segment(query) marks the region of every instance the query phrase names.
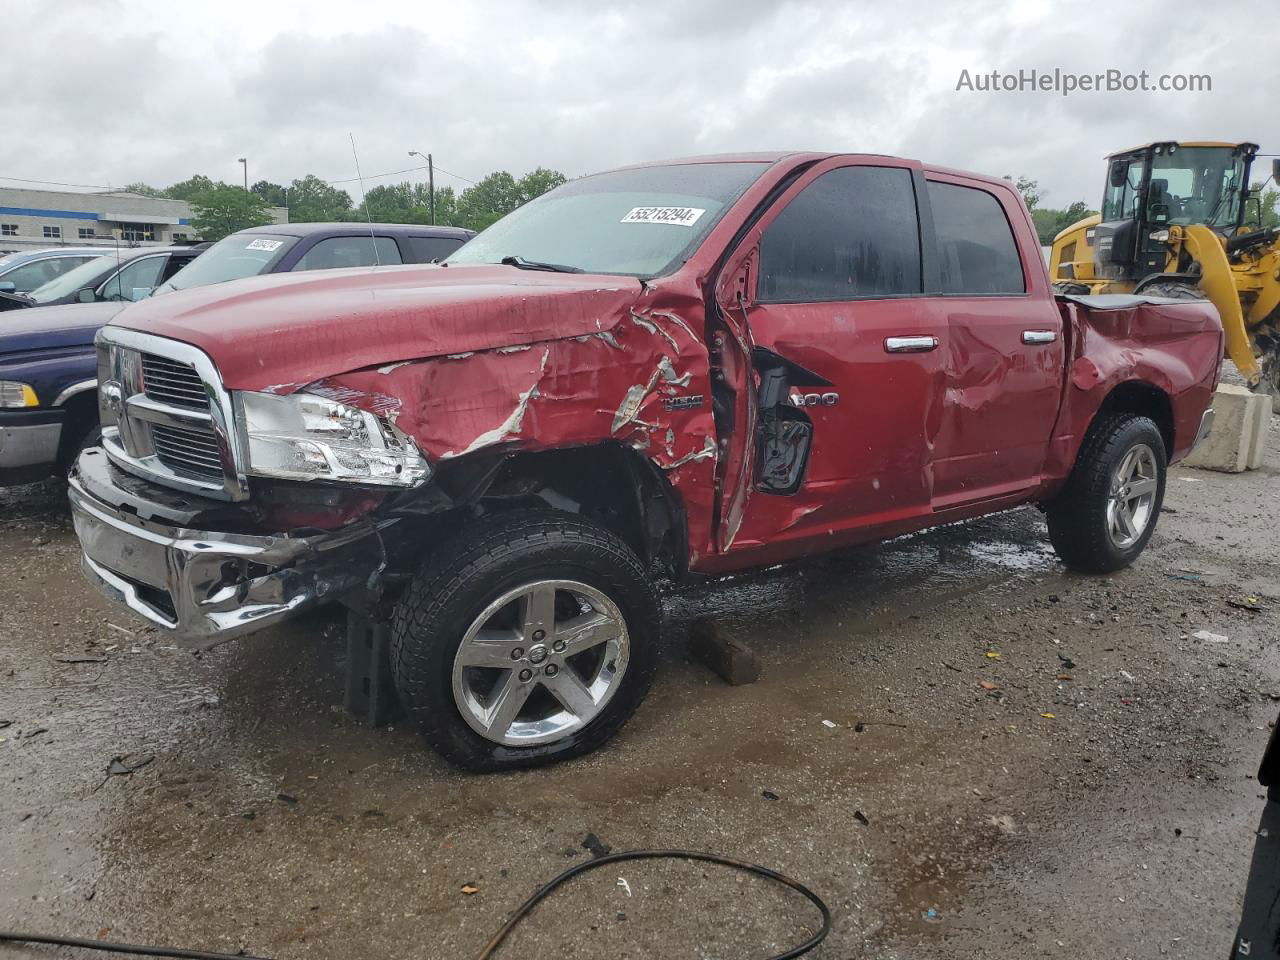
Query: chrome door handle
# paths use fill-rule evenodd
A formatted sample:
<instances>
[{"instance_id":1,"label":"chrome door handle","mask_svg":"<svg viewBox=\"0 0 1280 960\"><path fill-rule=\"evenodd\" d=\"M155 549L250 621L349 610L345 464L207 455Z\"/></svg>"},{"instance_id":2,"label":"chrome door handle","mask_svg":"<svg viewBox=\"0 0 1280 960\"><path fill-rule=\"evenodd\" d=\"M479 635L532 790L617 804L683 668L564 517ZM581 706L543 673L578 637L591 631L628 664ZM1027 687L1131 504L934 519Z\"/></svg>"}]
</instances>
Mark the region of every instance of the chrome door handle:
<instances>
[{"instance_id":1,"label":"chrome door handle","mask_svg":"<svg viewBox=\"0 0 1280 960\"><path fill-rule=\"evenodd\" d=\"M886 352L897 353L926 352L934 350L938 345L938 338L933 336L896 336L886 338L884 344Z\"/></svg>"},{"instance_id":2,"label":"chrome door handle","mask_svg":"<svg viewBox=\"0 0 1280 960\"><path fill-rule=\"evenodd\" d=\"M1022 334L1022 342L1025 344L1045 344L1055 342L1057 338L1057 332L1050 330L1024 330Z\"/></svg>"}]
</instances>

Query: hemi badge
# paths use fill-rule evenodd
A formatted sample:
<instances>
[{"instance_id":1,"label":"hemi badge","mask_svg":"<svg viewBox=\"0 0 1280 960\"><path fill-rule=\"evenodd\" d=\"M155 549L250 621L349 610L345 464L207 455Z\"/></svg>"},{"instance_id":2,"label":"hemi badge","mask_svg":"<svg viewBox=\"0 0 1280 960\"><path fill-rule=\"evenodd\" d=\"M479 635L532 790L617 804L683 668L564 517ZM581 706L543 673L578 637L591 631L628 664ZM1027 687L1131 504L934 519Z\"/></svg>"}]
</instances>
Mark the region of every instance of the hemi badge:
<instances>
[{"instance_id":1,"label":"hemi badge","mask_svg":"<svg viewBox=\"0 0 1280 960\"><path fill-rule=\"evenodd\" d=\"M693 409L703 407L704 399L703 395L690 395L688 396L665 398L663 401L664 408L669 411Z\"/></svg>"}]
</instances>

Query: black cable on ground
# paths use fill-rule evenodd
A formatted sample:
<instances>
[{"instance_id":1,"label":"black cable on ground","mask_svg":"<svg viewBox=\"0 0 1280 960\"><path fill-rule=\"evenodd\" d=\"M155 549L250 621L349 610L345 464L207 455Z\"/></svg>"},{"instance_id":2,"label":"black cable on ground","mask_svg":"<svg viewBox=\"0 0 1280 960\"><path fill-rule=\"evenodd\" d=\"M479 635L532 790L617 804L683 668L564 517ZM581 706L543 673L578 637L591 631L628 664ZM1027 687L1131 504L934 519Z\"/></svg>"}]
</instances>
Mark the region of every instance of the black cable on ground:
<instances>
[{"instance_id":1,"label":"black cable on ground","mask_svg":"<svg viewBox=\"0 0 1280 960\"><path fill-rule=\"evenodd\" d=\"M520 921L528 915L536 905L568 880L580 874L607 864L640 859L680 859L706 862L729 867L769 879L795 890L810 901L820 911L822 922L819 931L802 943L766 960L792 960L809 952L821 943L830 932L831 916L829 908L816 894L799 882L768 868L708 853L682 850L637 850L609 854L576 864L543 886L521 905L506 923L485 946L476 960L488 960Z\"/></svg>"},{"instance_id":2,"label":"black cable on ground","mask_svg":"<svg viewBox=\"0 0 1280 960\"><path fill-rule=\"evenodd\" d=\"M540 902L573 877L606 864L645 859L679 859L705 862L732 868L777 882L801 894L819 910L822 922L819 930L804 942L765 960L793 960L811 951L825 939L831 928L831 913L826 904L811 890L797 881L765 867L709 853L681 850L637 850L609 854L574 865L540 888L522 904L477 956L477 960L489 960L512 931ZM75 947L97 951L192 960L270 960L243 954L227 954L166 947L156 947L68 937L0 931L0 942L33 943Z\"/></svg>"},{"instance_id":3,"label":"black cable on ground","mask_svg":"<svg viewBox=\"0 0 1280 960\"><path fill-rule=\"evenodd\" d=\"M177 948L144 946L98 940L15 932L0 932L0 942L22 942L75 947L97 951L172 958L181 958L185 960L270 960L245 954L230 954L207 952Z\"/></svg>"}]
</instances>

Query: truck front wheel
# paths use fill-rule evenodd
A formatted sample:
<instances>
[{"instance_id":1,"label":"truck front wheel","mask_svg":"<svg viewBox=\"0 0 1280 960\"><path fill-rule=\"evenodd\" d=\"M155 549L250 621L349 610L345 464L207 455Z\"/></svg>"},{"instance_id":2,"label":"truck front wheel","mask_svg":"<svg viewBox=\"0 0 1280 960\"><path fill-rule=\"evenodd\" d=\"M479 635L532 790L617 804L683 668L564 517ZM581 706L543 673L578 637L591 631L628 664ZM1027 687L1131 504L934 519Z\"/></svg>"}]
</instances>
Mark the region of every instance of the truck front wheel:
<instances>
[{"instance_id":1,"label":"truck front wheel","mask_svg":"<svg viewBox=\"0 0 1280 960\"><path fill-rule=\"evenodd\" d=\"M391 661L398 694L420 724L428 743L450 763L480 773L546 764L589 752L604 743L625 723L646 694L655 673L660 617L655 591L640 558L608 530L570 515L546 511L526 511L485 517L436 550L398 603L393 619Z\"/></svg>"},{"instance_id":2,"label":"truck front wheel","mask_svg":"<svg viewBox=\"0 0 1280 960\"><path fill-rule=\"evenodd\" d=\"M1107 573L1129 566L1144 549L1154 530L1164 496L1167 470L1165 445L1156 424L1147 417L1122 413L1101 416L1089 429L1066 487L1046 509L1051 542L1060 559L1069 567L1082 572Z\"/></svg>"}]
</instances>

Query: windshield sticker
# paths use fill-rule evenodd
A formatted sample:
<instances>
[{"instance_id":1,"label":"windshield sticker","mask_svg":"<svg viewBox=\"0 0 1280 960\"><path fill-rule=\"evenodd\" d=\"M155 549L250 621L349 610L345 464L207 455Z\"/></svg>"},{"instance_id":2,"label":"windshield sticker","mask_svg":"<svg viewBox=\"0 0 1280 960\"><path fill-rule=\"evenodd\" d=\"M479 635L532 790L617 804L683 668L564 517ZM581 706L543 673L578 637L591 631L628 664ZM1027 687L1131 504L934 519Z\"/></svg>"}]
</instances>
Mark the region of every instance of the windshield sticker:
<instances>
[{"instance_id":1,"label":"windshield sticker","mask_svg":"<svg viewBox=\"0 0 1280 960\"><path fill-rule=\"evenodd\" d=\"M621 219L621 223L650 223L678 225L692 227L705 212L705 209L700 208L664 206L660 207L634 207Z\"/></svg>"},{"instance_id":2,"label":"windshield sticker","mask_svg":"<svg viewBox=\"0 0 1280 960\"><path fill-rule=\"evenodd\" d=\"M249 242L245 249L254 250L275 251L282 245L283 241L262 238L258 238Z\"/></svg>"}]
</instances>

